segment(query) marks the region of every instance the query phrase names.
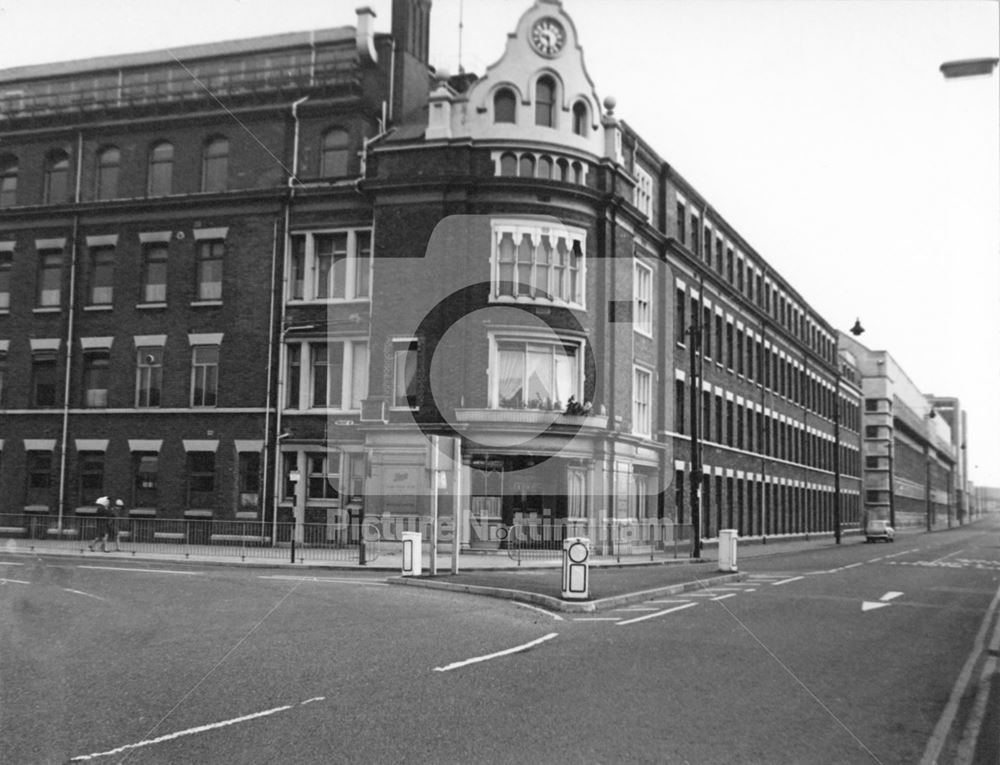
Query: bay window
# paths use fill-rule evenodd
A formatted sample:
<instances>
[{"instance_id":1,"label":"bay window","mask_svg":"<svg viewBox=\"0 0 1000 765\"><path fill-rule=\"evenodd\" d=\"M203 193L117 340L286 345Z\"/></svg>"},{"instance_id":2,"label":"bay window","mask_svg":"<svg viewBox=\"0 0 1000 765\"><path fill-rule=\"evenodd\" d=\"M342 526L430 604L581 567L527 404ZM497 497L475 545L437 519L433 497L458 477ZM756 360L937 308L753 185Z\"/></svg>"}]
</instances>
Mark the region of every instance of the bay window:
<instances>
[{"instance_id":1,"label":"bay window","mask_svg":"<svg viewBox=\"0 0 1000 765\"><path fill-rule=\"evenodd\" d=\"M556 228L548 225L499 221L493 224L492 249L492 300L497 301L519 301L585 307L585 233L581 230Z\"/></svg>"},{"instance_id":2,"label":"bay window","mask_svg":"<svg viewBox=\"0 0 1000 765\"><path fill-rule=\"evenodd\" d=\"M491 391L491 407L496 408L533 409L563 409L571 396L582 400L582 378L580 360L582 355L580 342L538 339L523 340L512 338L494 338L493 359L490 369L494 370Z\"/></svg>"}]
</instances>

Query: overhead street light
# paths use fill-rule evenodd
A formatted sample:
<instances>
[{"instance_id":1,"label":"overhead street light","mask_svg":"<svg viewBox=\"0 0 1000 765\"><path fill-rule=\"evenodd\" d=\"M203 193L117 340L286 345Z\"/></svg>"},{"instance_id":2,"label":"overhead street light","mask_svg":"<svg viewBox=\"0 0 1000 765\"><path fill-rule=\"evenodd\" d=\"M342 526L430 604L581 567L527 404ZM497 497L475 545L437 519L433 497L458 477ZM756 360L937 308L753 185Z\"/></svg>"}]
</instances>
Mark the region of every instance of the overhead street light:
<instances>
[{"instance_id":1,"label":"overhead street light","mask_svg":"<svg viewBox=\"0 0 1000 765\"><path fill-rule=\"evenodd\" d=\"M940 70L945 78L955 78L985 75L991 75L1000 60L994 57L988 58L981 58L967 59L945 62L940 65Z\"/></svg>"}]
</instances>

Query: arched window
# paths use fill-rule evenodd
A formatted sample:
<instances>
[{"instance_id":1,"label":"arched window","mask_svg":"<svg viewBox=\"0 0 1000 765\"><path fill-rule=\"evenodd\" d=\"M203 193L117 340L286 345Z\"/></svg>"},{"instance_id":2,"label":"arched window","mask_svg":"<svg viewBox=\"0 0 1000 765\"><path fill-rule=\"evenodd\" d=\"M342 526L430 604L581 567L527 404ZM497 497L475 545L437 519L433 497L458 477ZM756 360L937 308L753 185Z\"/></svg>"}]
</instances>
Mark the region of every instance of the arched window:
<instances>
[{"instance_id":1,"label":"arched window","mask_svg":"<svg viewBox=\"0 0 1000 765\"><path fill-rule=\"evenodd\" d=\"M17 203L18 161L17 157L8 154L0 156L0 208L12 206Z\"/></svg>"},{"instance_id":2,"label":"arched window","mask_svg":"<svg viewBox=\"0 0 1000 765\"><path fill-rule=\"evenodd\" d=\"M588 129L588 115L589 111L586 104L582 101L577 101L573 107L573 133L582 136L586 136Z\"/></svg>"},{"instance_id":3,"label":"arched window","mask_svg":"<svg viewBox=\"0 0 1000 765\"><path fill-rule=\"evenodd\" d=\"M516 177L518 174L518 163L517 156L509 151L500 156L500 175Z\"/></svg>"},{"instance_id":4,"label":"arched window","mask_svg":"<svg viewBox=\"0 0 1000 765\"><path fill-rule=\"evenodd\" d=\"M325 177L342 177L348 175L348 133L340 128L332 128L323 134L322 140L320 176Z\"/></svg>"},{"instance_id":5,"label":"arched window","mask_svg":"<svg viewBox=\"0 0 1000 765\"><path fill-rule=\"evenodd\" d=\"M551 157L544 155L538 159L537 173L537 177L543 179L552 179L552 171L553 165Z\"/></svg>"},{"instance_id":6,"label":"arched window","mask_svg":"<svg viewBox=\"0 0 1000 765\"><path fill-rule=\"evenodd\" d=\"M50 204L62 203L68 201L69 185L69 156L64 150L53 150L46 156L44 182L44 195L45 203Z\"/></svg>"},{"instance_id":7,"label":"arched window","mask_svg":"<svg viewBox=\"0 0 1000 765\"><path fill-rule=\"evenodd\" d=\"M148 178L148 196L160 196L172 193L173 145L165 141L154 144L149 155Z\"/></svg>"},{"instance_id":8,"label":"arched window","mask_svg":"<svg viewBox=\"0 0 1000 765\"><path fill-rule=\"evenodd\" d=\"M552 77L546 75L539 78L536 84L535 97L535 119L536 125L548 127L555 127L555 107L556 85Z\"/></svg>"},{"instance_id":9,"label":"arched window","mask_svg":"<svg viewBox=\"0 0 1000 765\"><path fill-rule=\"evenodd\" d=\"M516 123L516 96L509 88L502 88L495 93L494 100L494 123Z\"/></svg>"},{"instance_id":10,"label":"arched window","mask_svg":"<svg viewBox=\"0 0 1000 765\"><path fill-rule=\"evenodd\" d=\"M520 177L533 178L535 174L535 161L533 156L529 154L525 154L521 156L519 172Z\"/></svg>"},{"instance_id":11,"label":"arched window","mask_svg":"<svg viewBox=\"0 0 1000 765\"><path fill-rule=\"evenodd\" d=\"M556 162L554 180L567 181L570 181L569 170L569 162L564 158L559 158Z\"/></svg>"},{"instance_id":12,"label":"arched window","mask_svg":"<svg viewBox=\"0 0 1000 765\"><path fill-rule=\"evenodd\" d=\"M228 140L222 137L213 137L206 143L203 150L202 167L202 191L210 192L217 191L225 191L228 187L228 163L229 145Z\"/></svg>"},{"instance_id":13,"label":"arched window","mask_svg":"<svg viewBox=\"0 0 1000 765\"><path fill-rule=\"evenodd\" d=\"M120 161L120 152L118 148L112 146L102 149L99 153L97 159L97 176L96 195L98 200L106 200L118 197Z\"/></svg>"}]
</instances>

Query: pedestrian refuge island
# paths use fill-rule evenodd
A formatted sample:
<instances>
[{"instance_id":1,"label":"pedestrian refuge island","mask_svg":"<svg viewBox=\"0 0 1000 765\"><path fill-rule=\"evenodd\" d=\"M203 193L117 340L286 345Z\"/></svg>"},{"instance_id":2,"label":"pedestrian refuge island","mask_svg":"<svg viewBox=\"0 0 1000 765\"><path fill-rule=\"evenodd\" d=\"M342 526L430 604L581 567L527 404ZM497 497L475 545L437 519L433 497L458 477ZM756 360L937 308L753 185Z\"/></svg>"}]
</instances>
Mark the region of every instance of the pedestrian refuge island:
<instances>
[{"instance_id":1,"label":"pedestrian refuge island","mask_svg":"<svg viewBox=\"0 0 1000 765\"><path fill-rule=\"evenodd\" d=\"M724 529L719 531L718 556L718 568L720 572L737 572L737 545L738 531L733 529Z\"/></svg>"}]
</instances>

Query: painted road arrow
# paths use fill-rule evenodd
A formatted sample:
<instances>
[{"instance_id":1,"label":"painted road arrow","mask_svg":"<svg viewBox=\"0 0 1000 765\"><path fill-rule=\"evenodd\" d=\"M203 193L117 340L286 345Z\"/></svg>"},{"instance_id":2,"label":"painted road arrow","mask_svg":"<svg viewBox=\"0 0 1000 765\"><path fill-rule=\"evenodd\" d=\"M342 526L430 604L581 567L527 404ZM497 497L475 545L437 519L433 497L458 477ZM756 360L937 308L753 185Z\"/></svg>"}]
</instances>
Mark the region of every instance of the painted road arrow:
<instances>
[{"instance_id":1,"label":"painted road arrow","mask_svg":"<svg viewBox=\"0 0 1000 765\"><path fill-rule=\"evenodd\" d=\"M904 594L901 592L891 591L884 594L877 602L867 601L863 601L862 610L864 612L877 609L891 605L890 601Z\"/></svg>"}]
</instances>

